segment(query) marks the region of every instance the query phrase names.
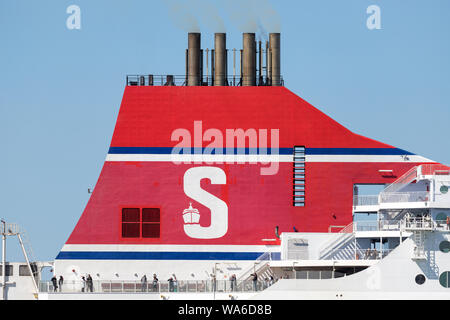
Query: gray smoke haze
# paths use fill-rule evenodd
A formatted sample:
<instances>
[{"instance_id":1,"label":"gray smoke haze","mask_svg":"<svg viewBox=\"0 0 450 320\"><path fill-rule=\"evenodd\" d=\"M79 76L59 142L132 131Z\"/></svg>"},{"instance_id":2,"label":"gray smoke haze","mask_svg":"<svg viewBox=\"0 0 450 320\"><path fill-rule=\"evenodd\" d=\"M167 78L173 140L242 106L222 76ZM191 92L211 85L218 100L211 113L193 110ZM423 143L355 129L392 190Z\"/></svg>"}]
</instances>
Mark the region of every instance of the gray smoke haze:
<instances>
[{"instance_id":1,"label":"gray smoke haze","mask_svg":"<svg viewBox=\"0 0 450 320\"><path fill-rule=\"evenodd\" d=\"M175 26L187 32L200 32L200 29L197 18L192 14L191 9L189 5L189 1L171 0L164 0L164 1L168 7L169 12L169 16Z\"/></svg>"},{"instance_id":2,"label":"gray smoke haze","mask_svg":"<svg viewBox=\"0 0 450 320\"><path fill-rule=\"evenodd\" d=\"M214 5L214 1L208 0L190 0L195 6L198 16L203 24L212 32L226 32L225 24L221 16L220 16L218 8Z\"/></svg>"},{"instance_id":3,"label":"gray smoke haze","mask_svg":"<svg viewBox=\"0 0 450 320\"><path fill-rule=\"evenodd\" d=\"M280 32L281 28L281 22L280 17L276 11L272 6L269 0L229 0L221 2L223 8L227 13L232 23L242 32L255 32L260 40L267 39L267 32Z\"/></svg>"},{"instance_id":4,"label":"gray smoke haze","mask_svg":"<svg viewBox=\"0 0 450 320\"><path fill-rule=\"evenodd\" d=\"M224 22L212 0L164 0L168 7L169 11L169 16L176 26L181 29L188 32L200 32L200 24L203 25L212 32L225 32L226 30Z\"/></svg>"},{"instance_id":5,"label":"gray smoke haze","mask_svg":"<svg viewBox=\"0 0 450 320\"><path fill-rule=\"evenodd\" d=\"M259 40L267 40L267 32L280 32L281 26L281 21L278 14L271 4L269 0L164 0L169 9L169 16L177 27L188 32L200 32L200 25L205 26L210 32L226 32L223 16L226 15L234 26L241 32L255 32Z\"/></svg>"}]
</instances>

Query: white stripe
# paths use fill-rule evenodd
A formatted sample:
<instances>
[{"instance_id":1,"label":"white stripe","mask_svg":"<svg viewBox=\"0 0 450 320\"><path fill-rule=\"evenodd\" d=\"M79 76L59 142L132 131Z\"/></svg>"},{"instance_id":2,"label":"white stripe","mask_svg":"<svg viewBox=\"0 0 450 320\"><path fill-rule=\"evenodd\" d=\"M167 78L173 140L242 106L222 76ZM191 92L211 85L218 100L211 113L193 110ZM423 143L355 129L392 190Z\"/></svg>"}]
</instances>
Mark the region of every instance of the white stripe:
<instances>
[{"instance_id":1,"label":"white stripe","mask_svg":"<svg viewBox=\"0 0 450 320\"><path fill-rule=\"evenodd\" d=\"M435 162L431 160L421 156L413 155L409 155L405 160L404 156L396 155L310 155L306 155L306 162L385 162L394 163L399 162L406 163L410 162L414 163L425 162Z\"/></svg>"},{"instance_id":2,"label":"white stripe","mask_svg":"<svg viewBox=\"0 0 450 320\"><path fill-rule=\"evenodd\" d=\"M281 162L293 162L293 155L220 155L186 154L188 155L178 154L108 154L106 161L128 161L151 162L172 162L176 164L185 163L201 162L209 163L207 162L216 163L258 163Z\"/></svg>"},{"instance_id":3,"label":"white stripe","mask_svg":"<svg viewBox=\"0 0 450 320\"><path fill-rule=\"evenodd\" d=\"M204 245L142 245L138 244L126 245L112 245L80 244L65 244L61 251L99 252L97 251L106 252L262 252L273 251L269 248L275 248L275 250L280 247L277 245Z\"/></svg>"},{"instance_id":4,"label":"white stripe","mask_svg":"<svg viewBox=\"0 0 450 320\"><path fill-rule=\"evenodd\" d=\"M107 162L172 162L175 164L187 163L185 164L200 163L213 164L228 163L259 163L266 164L272 162L288 163L293 162L293 155L206 155L158 154L108 154L106 158ZM306 155L305 160L312 163L317 162L367 162L408 163L417 163L421 162L428 163L434 163L435 161L416 155L410 155L406 157L398 155Z\"/></svg>"}]
</instances>

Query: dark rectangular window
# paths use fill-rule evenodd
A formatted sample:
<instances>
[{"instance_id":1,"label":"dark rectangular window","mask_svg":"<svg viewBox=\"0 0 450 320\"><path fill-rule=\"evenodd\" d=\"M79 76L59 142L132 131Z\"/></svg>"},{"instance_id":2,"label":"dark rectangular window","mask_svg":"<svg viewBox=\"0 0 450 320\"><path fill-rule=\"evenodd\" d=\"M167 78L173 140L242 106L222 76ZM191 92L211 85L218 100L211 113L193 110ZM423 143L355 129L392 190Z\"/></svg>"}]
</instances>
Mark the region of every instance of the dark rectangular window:
<instances>
[{"instance_id":1,"label":"dark rectangular window","mask_svg":"<svg viewBox=\"0 0 450 320\"><path fill-rule=\"evenodd\" d=\"M13 276L13 265L10 265L6 264L6 275L9 276ZM3 276L3 267L0 263L0 276Z\"/></svg>"},{"instance_id":2,"label":"dark rectangular window","mask_svg":"<svg viewBox=\"0 0 450 320\"><path fill-rule=\"evenodd\" d=\"M138 208L123 208L122 211L122 222L140 222L140 209Z\"/></svg>"},{"instance_id":3,"label":"dark rectangular window","mask_svg":"<svg viewBox=\"0 0 450 320\"><path fill-rule=\"evenodd\" d=\"M122 208L122 238L160 238L160 208Z\"/></svg>"},{"instance_id":4,"label":"dark rectangular window","mask_svg":"<svg viewBox=\"0 0 450 320\"><path fill-rule=\"evenodd\" d=\"M138 208L123 208L122 211L122 237L125 238L139 238L140 236L140 209Z\"/></svg>"},{"instance_id":5,"label":"dark rectangular window","mask_svg":"<svg viewBox=\"0 0 450 320\"><path fill-rule=\"evenodd\" d=\"M30 276L30 274L29 269L27 265L20 265L19 268L19 276Z\"/></svg>"},{"instance_id":6,"label":"dark rectangular window","mask_svg":"<svg viewBox=\"0 0 450 320\"><path fill-rule=\"evenodd\" d=\"M29 265L19 265L19 276L30 276L30 272L28 266ZM37 273L37 267L35 263L31 263L30 266L33 273L35 276Z\"/></svg>"},{"instance_id":7,"label":"dark rectangular window","mask_svg":"<svg viewBox=\"0 0 450 320\"><path fill-rule=\"evenodd\" d=\"M142 222L147 223L145 222L158 223L160 222L160 209L158 208L143 208L142 211Z\"/></svg>"},{"instance_id":8,"label":"dark rectangular window","mask_svg":"<svg viewBox=\"0 0 450 320\"><path fill-rule=\"evenodd\" d=\"M306 155L304 146L295 146L293 151L293 206L298 207L303 207L305 204L305 186L306 172L305 167Z\"/></svg>"},{"instance_id":9,"label":"dark rectangular window","mask_svg":"<svg viewBox=\"0 0 450 320\"><path fill-rule=\"evenodd\" d=\"M160 236L160 209L158 208L143 208L142 211L142 237L145 238L159 238Z\"/></svg>"},{"instance_id":10,"label":"dark rectangular window","mask_svg":"<svg viewBox=\"0 0 450 320\"><path fill-rule=\"evenodd\" d=\"M123 223L122 228L122 237L127 238L139 238L140 235L139 230L140 224L138 223Z\"/></svg>"},{"instance_id":11,"label":"dark rectangular window","mask_svg":"<svg viewBox=\"0 0 450 320\"><path fill-rule=\"evenodd\" d=\"M142 226L142 237L145 238L159 238L160 236L160 226L159 224L143 223Z\"/></svg>"}]
</instances>

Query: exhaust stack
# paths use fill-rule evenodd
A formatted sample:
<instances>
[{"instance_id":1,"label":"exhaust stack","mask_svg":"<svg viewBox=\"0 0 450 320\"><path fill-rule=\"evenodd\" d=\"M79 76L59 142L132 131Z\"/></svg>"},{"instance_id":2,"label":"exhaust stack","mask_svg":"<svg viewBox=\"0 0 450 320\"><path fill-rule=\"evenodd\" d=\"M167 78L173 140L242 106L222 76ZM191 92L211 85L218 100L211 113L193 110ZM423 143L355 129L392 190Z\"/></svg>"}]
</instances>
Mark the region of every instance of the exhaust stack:
<instances>
[{"instance_id":1,"label":"exhaust stack","mask_svg":"<svg viewBox=\"0 0 450 320\"><path fill-rule=\"evenodd\" d=\"M186 67L185 80L184 84L187 86L236 86L280 86L284 85L281 75L280 46L280 33L271 33L263 51L263 41L256 41L255 33L243 33L243 49L239 50L233 49L233 68L234 72L232 81L228 82L228 54L226 37L226 33L214 33L214 49L210 50L206 48L206 82L204 82L203 75L203 50L201 48L201 33L188 33L188 49L186 49ZM240 52L240 81L236 83L236 51ZM169 77L164 85L175 85L175 78ZM208 64L209 52L211 52L211 69ZM141 79L137 78L136 84L144 85ZM153 85L153 79L149 79L149 85Z\"/></svg>"},{"instance_id":2,"label":"exhaust stack","mask_svg":"<svg viewBox=\"0 0 450 320\"><path fill-rule=\"evenodd\" d=\"M227 86L227 60L226 37L226 33L215 33L214 61L214 86Z\"/></svg>"},{"instance_id":3,"label":"exhaust stack","mask_svg":"<svg viewBox=\"0 0 450 320\"><path fill-rule=\"evenodd\" d=\"M243 53L241 69L242 69L242 86L256 86L256 50L255 33L243 33Z\"/></svg>"},{"instance_id":4,"label":"exhaust stack","mask_svg":"<svg viewBox=\"0 0 450 320\"><path fill-rule=\"evenodd\" d=\"M269 53L270 64L269 69L270 67L271 86L281 86L281 77L280 54L280 33L270 33L269 37L270 55Z\"/></svg>"},{"instance_id":5,"label":"exhaust stack","mask_svg":"<svg viewBox=\"0 0 450 320\"><path fill-rule=\"evenodd\" d=\"M258 43L258 53L259 51L258 58L258 66L259 74L258 85L262 86L264 82L263 79L263 58L262 43L260 40Z\"/></svg>"},{"instance_id":6,"label":"exhaust stack","mask_svg":"<svg viewBox=\"0 0 450 320\"><path fill-rule=\"evenodd\" d=\"M202 75L201 71L202 67L201 41L201 33L188 33L188 41L187 64L187 86L200 86L201 81L202 79Z\"/></svg>"}]
</instances>

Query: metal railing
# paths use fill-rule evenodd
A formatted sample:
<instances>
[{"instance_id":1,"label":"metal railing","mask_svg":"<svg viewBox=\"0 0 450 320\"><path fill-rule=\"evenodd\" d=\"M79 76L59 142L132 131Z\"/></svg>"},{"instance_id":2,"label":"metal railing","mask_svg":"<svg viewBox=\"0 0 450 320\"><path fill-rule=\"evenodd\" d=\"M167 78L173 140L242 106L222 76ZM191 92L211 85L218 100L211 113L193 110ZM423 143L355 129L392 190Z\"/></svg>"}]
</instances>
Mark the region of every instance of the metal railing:
<instances>
[{"instance_id":1,"label":"metal railing","mask_svg":"<svg viewBox=\"0 0 450 320\"><path fill-rule=\"evenodd\" d=\"M445 231L450 231L450 224L448 224L447 220L432 220L428 215L423 217L408 217L401 221L400 227L405 230L412 230L410 231L419 230L427 230L432 231L430 230Z\"/></svg>"},{"instance_id":2,"label":"metal railing","mask_svg":"<svg viewBox=\"0 0 450 320\"><path fill-rule=\"evenodd\" d=\"M430 201L430 196L428 191L417 191L413 192L393 192L385 193L383 192L378 195L374 195L354 196L353 201L353 206L373 206L377 205L381 203L389 203L412 202L425 202Z\"/></svg>"},{"instance_id":3,"label":"metal railing","mask_svg":"<svg viewBox=\"0 0 450 320\"><path fill-rule=\"evenodd\" d=\"M398 220L390 220L380 219L382 220L366 221L362 221L354 222L354 231L396 231L400 230L400 221Z\"/></svg>"},{"instance_id":4,"label":"metal railing","mask_svg":"<svg viewBox=\"0 0 450 320\"><path fill-rule=\"evenodd\" d=\"M19 225L15 223L6 223L5 226L5 231L7 235L16 235L20 233L21 231L21 229Z\"/></svg>"},{"instance_id":5,"label":"metal railing","mask_svg":"<svg viewBox=\"0 0 450 320\"><path fill-rule=\"evenodd\" d=\"M126 85L129 86L187 86L187 79L186 75L126 75ZM225 86L242 86L243 81L242 77L238 76L226 76L225 79ZM198 86L214 86L214 79L210 76L203 76L199 78L199 82ZM255 86L271 86L271 80L264 77L256 77ZM284 87L284 81L283 77L280 77L280 85Z\"/></svg>"},{"instance_id":6,"label":"metal railing","mask_svg":"<svg viewBox=\"0 0 450 320\"><path fill-rule=\"evenodd\" d=\"M450 175L450 167L444 165L438 164L424 164L420 166L420 175Z\"/></svg>"},{"instance_id":7,"label":"metal railing","mask_svg":"<svg viewBox=\"0 0 450 320\"><path fill-rule=\"evenodd\" d=\"M277 281L266 279L261 281L246 280L242 281L237 280L233 281L229 280L179 280L175 282L163 282L159 281L155 284L151 282L143 283L139 281L115 281L93 280L91 286L85 284L81 281L64 281L63 285L54 287L51 281L40 282L39 287L39 292L58 293L149 293L165 293L169 292L192 293L232 292L252 292L264 290Z\"/></svg>"},{"instance_id":8,"label":"metal railing","mask_svg":"<svg viewBox=\"0 0 450 320\"><path fill-rule=\"evenodd\" d=\"M379 196L377 195L354 195L353 200L353 206L371 206L378 205L379 203Z\"/></svg>"},{"instance_id":9,"label":"metal railing","mask_svg":"<svg viewBox=\"0 0 450 320\"><path fill-rule=\"evenodd\" d=\"M386 249L378 250L374 249L347 248L341 249L333 250L332 254L331 254L326 257L322 260L378 260L382 259L388 255L393 249Z\"/></svg>"},{"instance_id":10,"label":"metal railing","mask_svg":"<svg viewBox=\"0 0 450 320\"><path fill-rule=\"evenodd\" d=\"M238 277L239 280L249 280L247 279L252 273L256 272L256 273L269 263L272 259L272 252L265 252L256 259L249 268L239 274Z\"/></svg>"},{"instance_id":11,"label":"metal railing","mask_svg":"<svg viewBox=\"0 0 450 320\"><path fill-rule=\"evenodd\" d=\"M331 279L338 278L346 276L346 274L342 272L330 270L297 270L299 271L295 271L294 276L295 279L308 280L316 280Z\"/></svg>"},{"instance_id":12,"label":"metal railing","mask_svg":"<svg viewBox=\"0 0 450 320\"><path fill-rule=\"evenodd\" d=\"M434 230L436 227L436 222L432 220L429 216L424 216L422 217L406 217L401 223L402 228L405 230L411 230L409 231L418 230Z\"/></svg>"},{"instance_id":13,"label":"metal railing","mask_svg":"<svg viewBox=\"0 0 450 320\"><path fill-rule=\"evenodd\" d=\"M450 229L450 226L448 225L446 220L431 220L428 218L417 218L411 217L411 218L400 220L389 220L385 219L366 221L361 221L353 222L353 229L355 232L368 231L398 231L402 229L402 228L415 226L418 227L425 227L429 228L432 226L436 229L443 230Z\"/></svg>"},{"instance_id":14,"label":"metal railing","mask_svg":"<svg viewBox=\"0 0 450 320\"><path fill-rule=\"evenodd\" d=\"M417 166L412 168L404 174L398 179L386 187L382 192L383 193L392 193L396 192L413 181L413 180L417 178L418 173L417 172L418 167Z\"/></svg>"},{"instance_id":15,"label":"metal railing","mask_svg":"<svg viewBox=\"0 0 450 320\"><path fill-rule=\"evenodd\" d=\"M379 198L380 203L389 203L412 202L425 202L430 201L429 192L425 191L419 191L417 192L403 192L381 193L380 196L380 200Z\"/></svg>"},{"instance_id":16,"label":"metal railing","mask_svg":"<svg viewBox=\"0 0 450 320\"><path fill-rule=\"evenodd\" d=\"M409 184L416 179L419 175L450 175L450 167L444 165L438 164L423 164L412 168L404 174L398 179L389 185L383 190L381 194L386 194L395 193L405 186Z\"/></svg>"},{"instance_id":17,"label":"metal railing","mask_svg":"<svg viewBox=\"0 0 450 320\"><path fill-rule=\"evenodd\" d=\"M434 220L434 227L436 230L443 231L450 231L450 224L447 224L447 220Z\"/></svg>"},{"instance_id":18,"label":"metal railing","mask_svg":"<svg viewBox=\"0 0 450 320\"><path fill-rule=\"evenodd\" d=\"M331 251L334 248L338 245L352 237L354 231L353 222L352 222L344 228L338 233L327 241L325 243L321 248L319 251L319 257L320 259L328 255Z\"/></svg>"},{"instance_id":19,"label":"metal railing","mask_svg":"<svg viewBox=\"0 0 450 320\"><path fill-rule=\"evenodd\" d=\"M381 221L376 220L374 221L362 221L354 222L354 231L379 231L380 228L379 223Z\"/></svg>"}]
</instances>

